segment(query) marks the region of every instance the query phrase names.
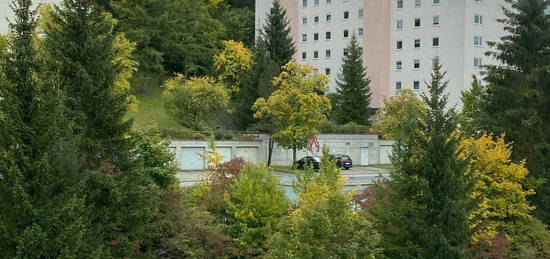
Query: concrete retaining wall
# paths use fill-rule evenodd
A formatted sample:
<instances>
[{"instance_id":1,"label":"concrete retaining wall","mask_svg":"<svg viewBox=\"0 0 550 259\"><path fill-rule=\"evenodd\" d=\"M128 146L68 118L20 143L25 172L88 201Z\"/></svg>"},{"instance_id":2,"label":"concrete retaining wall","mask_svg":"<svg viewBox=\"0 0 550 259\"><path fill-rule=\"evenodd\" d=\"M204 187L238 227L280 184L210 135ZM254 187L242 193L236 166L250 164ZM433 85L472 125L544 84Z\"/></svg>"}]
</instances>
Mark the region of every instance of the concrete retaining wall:
<instances>
[{"instance_id":1,"label":"concrete retaining wall","mask_svg":"<svg viewBox=\"0 0 550 259\"><path fill-rule=\"evenodd\" d=\"M318 136L318 141L321 146L320 150L313 150L313 152L305 150L301 150L297 152L297 158L299 159L307 155L321 155L323 146L329 147L331 154L346 154L351 157L355 165L363 165L386 164L390 163L388 158L394 141L379 140L377 135L341 134L323 134ZM266 163L268 155L268 150L269 136L265 134L260 134L258 141L216 141L216 149L223 157L224 162L239 156L253 163ZM202 159L198 153L206 151L209 144L205 141L191 140L173 140L170 147L175 154L181 170L200 170L205 168L206 164ZM272 156L272 165L290 165L292 162L292 150L288 150L275 143Z\"/></svg>"}]
</instances>

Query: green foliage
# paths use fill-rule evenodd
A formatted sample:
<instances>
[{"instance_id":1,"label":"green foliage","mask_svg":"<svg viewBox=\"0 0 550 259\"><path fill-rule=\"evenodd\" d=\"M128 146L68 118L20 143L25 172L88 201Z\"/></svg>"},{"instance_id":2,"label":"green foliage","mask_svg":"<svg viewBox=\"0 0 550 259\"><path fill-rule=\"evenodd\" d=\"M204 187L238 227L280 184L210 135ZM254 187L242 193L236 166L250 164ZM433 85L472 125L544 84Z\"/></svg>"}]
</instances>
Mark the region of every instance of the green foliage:
<instances>
[{"instance_id":1,"label":"green foliage","mask_svg":"<svg viewBox=\"0 0 550 259\"><path fill-rule=\"evenodd\" d=\"M468 218L471 208L467 195L469 187L465 172L465 164L457 158L459 140L456 133L456 115L453 110L446 111L447 97L444 93L447 83L444 79L445 72L441 72L441 65L436 57L434 64L431 81L428 87L428 96L422 96L427 106L427 113L421 114L418 122L411 123L410 132L406 137L397 140L392 159L395 168L385 188L387 196L379 198L372 212L377 221L377 227L382 234L386 256L396 258L463 258L467 256L465 250L470 240L470 229Z\"/></svg>"},{"instance_id":2,"label":"green foliage","mask_svg":"<svg viewBox=\"0 0 550 259\"><path fill-rule=\"evenodd\" d=\"M99 157L106 159L117 160L123 151L128 150L126 136L131 126L131 122L124 119L129 106L133 102L133 98L129 95L129 85L128 80L131 76L135 65L130 59L133 47L122 35L114 31L115 20L93 1L75 0L64 0L62 9L54 6L49 15L49 20L44 22L42 29L44 33L43 47L47 70L52 71L52 80L59 80L59 87L67 94L68 115L75 131L81 135L81 147L85 152L90 163L97 166Z\"/></svg>"},{"instance_id":3,"label":"green foliage","mask_svg":"<svg viewBox=\"0 0 550 259\"><path fill-rule=\"evenodd\" d=\"M326 91L326 85L329 79L324 75L312 75L312 67L299 65L293 62L289 62L284 68L284 70L279 76L274 79L274 84L280 86L267 100L263 98L259 98L254 105L253 108L256 112L254 116L261 119L272 118L273 122L272 126L275 130L273 137L280 145L286 148L293 149L294 157L293 161L296 161L296 150L302 149L306 147L310 138L318 134L318 127L322 122L327 120L327 115L331 108L329 98L318 94Z\"/></svg>"},{"instance_id":4,"label":"green foliage","mask_svg":"<svg viewBox=\"0 0 550 259\"><path fill-rule=\"evenodd\" d=\"M186 80L183 75L179 74L175 78L169 79L164 86L166 90L164 94L165 99L166 111L177 121L183 126L195 130L203 130L211 128L215 122L213 118L218 111L223 111L227 108L229 101L229 95L224 87L213 79L208 77L193 78Z\"/></svg>"},{"instance_id":5,"label":"green foliage","mask_svg":"<svg viewBox=\"0 0 550 259\"><path fill-rule=\"evenodd\" d=\"M477 77L473 74L471 88L467 90L462 92L462 96L461 99L463 106L462 112L459 115L459 119L460 131L466 136L478 136L482 131L483 120L482 117L482 100L484 92L483 88L479 83Z\"/></svg>"},{"instance_id":6,"label":"green foliage","mask_svg":"<svg viewBox=\"0 0 550 259\"><path fill-rule=\"evenodd\" d=\"M255 39L255 17L254 8L227 8L218 19L224 24L226 33L226 38L231 39L238 42L243 42L246 47L253 47Z\"/></svg>"},{"instance_id":7,"label":"green foliage","mask_svg":"<svg viewBox=\"0 0 550 259\"><path fill-rule=\"evenodd\" d=\"M280 67L282 67L292 60L296 50L291 35L291 29L289 25L289 21L286 15L286 9L281 5L280 0L275 0L269 14L267 16L265 25L261 33L260 41L264 41L268 53L271 59Z\"/></svg>"},{"instance_id":8,"label":"green foliage","mask_svg":"<svg viewBox=\"0 0 550 259\"><path fill-rule=\"evenodd\" d=\"M227 212L232 222L228 227L228 234L234 238L235 245L239 256L243 256L258 255L263 253L265 241L279 221L286 213L288 209L289 203L276 175L265 166L255 166L250 164L245 166L240 175L232 184L225 196L225 201L227 208Z\"/></svg>"},{"instance_id":9,"label":"green foliage","mask_svg":"<svg viewBox=\"0 0 550 259\"><path fill-rule=\"evenodd\" d=\"M265 258L376 258L380 256L382 251L378 246L380 236L368 221L357 212L351 209L351 202L354 192L346 193L343 188L346 181L342 176L339 170L333 162L329 160L328 149L324 147L324 153L319 174L307 169L300 178L295 189L298 195L298 207L285 217L277 227L278 231L270 236L268 243L269 250Z\"/></svg>"},{"instance_id":10,"label":"green foliage","mask_svg":"<svg viewBox=\"0 0 550 259\"><path fill-rule=\"evenodd\" d=\"M132 140L134 148L132 151L137 159L140 169L144 170L148 177L152 179L161 189L170 189L176 186L178 182L176 175L178 168L175 158L175 154L169 150L170 140L161 138L159 129L153 126L142 131L132 132L131 140Z\"/></svg>"},{"instance_id":11,"label":"green foliage","mask_svg":"<svg viewBox=\"0 0 550 259\"><path fill-rule=\"evenodd\" d=\"M550 77L548 71L548 60L550 60L550 15L544 13L550 6L550 1L534 0L527 0L513 1L509 0L511 8L505 11L505 18L501 20L505 24L506 35L497 43L491 43L492 51L488 53L499 64L486 67L487 94L483 98L482 112L484 129L495 134L506 134L507 142L514 142L513 158L516 162L525 159L531 176L545 183L536 189L536 193L532 198L533 203L536 207L535 215L546 224L550 223L550 134L550 91L548 87L550 83Z\"/></svg>"},{"instance_id":12,"label":"green foliage","mask_svg":"<svg viewBox=\"0 0 550 259\"><path fill-rule=\"evenodd\" d=\"M0 54L2 54L3 55L7 49L8 45L6 38L6 36L0 34Z\"/></svg>"},{"instance_id":13,"label":"green foliage","mask_svg":"<svg viewBox=\"0 0 550 259\"><path fill-rule=\"evenodd\" d=\"M338 86L335 98L334 113L334 119L340 124L345 124L351 122L362 125L370 125L370 118L372 114L370 103L372 94L369 85L371 80L367 77L365 68L363 65L363 55L356 38L354 33L347 47L348 54L344 57L341 72L338 76L337 82Z\"/></svg>"},{"instance_id":14,"label":"green foliage","mask_svg":"<svg viewBox=\"0 0 550 259\"><path fill-rule=\"evenodd\" d=\"M376 115L375 130L379 132L385 139L400 140L404 140L408 138L417 136L421 121L420 120L421 116L427 113L426 105L422 100L417 97L416 93L409 89L404 89L397 92L397 96L384 100L384 107L378 111Z\"/></svg>"}]
</instances>

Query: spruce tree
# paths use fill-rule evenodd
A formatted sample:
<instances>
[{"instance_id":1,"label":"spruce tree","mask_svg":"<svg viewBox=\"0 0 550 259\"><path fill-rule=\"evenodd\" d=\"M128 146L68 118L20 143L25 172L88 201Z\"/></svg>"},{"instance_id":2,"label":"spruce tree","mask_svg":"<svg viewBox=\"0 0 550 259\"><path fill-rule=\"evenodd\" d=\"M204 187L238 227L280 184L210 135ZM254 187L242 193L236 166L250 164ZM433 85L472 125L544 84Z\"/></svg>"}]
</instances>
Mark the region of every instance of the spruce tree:
<instances>
[{"instance_id":1,"label":"spruce tree","mask_svg":"<svg viewBox=\"0 0 550 259\"><path fill-rule=\"evenodd\" d=\"M0 64L1 73L0 98L0 249L3 257L50 258L62 256L79 257L89 253L94 249L88 246L86 233L88 225L82 195L78 193L82 187L81 176L77 170L78 155L74 147L75 140L66 125L65 110L61 102L63 95L56 87L56 81L47 70L43 70L37 54L33 36L36 25L34 11L30 10L31 0L16 0L10 5L15 14L14 23L10 24L11 34L8 45L9 51L2 56Z\"/></svg>"},{"instance_id":2,"label":"spruce tree","mask_svg":"<svg viewBox=\"0 0 550 259\"><path fill-rule=\"evenodd\" d=\"M463 109L459 116L460 132L466 136L475 137L479 136L482 132L482 128L483 122L482 118L483 114L481 108L484 91L478 80L478 78L473 74L471 88L467 90L462 92L461 100L463 105Z\"/></svg>"},{"instance_id":3,"label":"spruce tree","mask_svg":"<svg viewBox=\"0 0 550 259\"><path fill-rule=\"evenodd\" d=\"M266 23L262 31L261 40L265 40L266 47L271 59L277 63L280 68L293 59L293 57L296 51L291 35L291 29L289 25L289 21L286 14L286 9L281 4L279 0L275 0L266 19Z\"/></svg>"},{"instance_id":4,"label":"spruce tree","mask_svg":"<svg viewBox=\"0 0 550 259\"><path fill-rule=\"evenodd\" d=\"M436 57L434 63L431 81L428 85L428 94L421 96L427 105L427 112L420 115L420 125L416 131L409 131L409 134L397 140L392 158L395 169L386 187L388 199L381 200L372 213L377 217L380 230L383 234L385 252L389 257L398 258L466 258L465 248L469 244L470 232L467 218L470 206L467 196L468 182L465 176L465 164L457 158L459 140L456 133L457 117L453 109L446 111L447 96L444 92L448 82L443 80L445 73L441 71L442 67Z\"/></svg>"},{"instance_id":5,"label":"spruce tree","mask_svg":"<svg viewBox=\"0 0 550 259\"><path fill-rule=\"evenodd\" d=\"M126 139L132 123L125 118L130 102L128 78L132 75L134 64L129 58L132 50L130 43L121 35L114 32L115 22L103 9L97 2L85 0L64 0L62 9L56 6L50 14L51 20L46 23L44 30L45 34L44 47L49 69L56 72L61 84L61 88L67 95L67 105L70 111L71 124L76 134L81 136L81 147L90 165L97 165L102 160L120 161L128 147Z\"/></svg>"},{"instance_id":6,"label":"spruce tree","mask_svg":"<svg viewBox=\"0 0 550 259\"><path fill-rule=\"evenodd\" d=\"M370 119L372 112L370 107L371 95L371 91L369 85L371 81L366 74L366 70L363 65L362 51L358 44L356 36L354 34L346 49L348 53L343 59L342 69L338 77L337 84L338 85L335 102L336 109L334 113L337 123L344 124L351 122L362 125L370 125Z\"/></svg>"},{"instance_id":7,"label":"spruce tree","mask_svg":"<svg viewBox=\"0 0 550 259\"><path fill-rule=\"evenodd\" d=\"M487 86L487 93L484 97L482 107L485 130L497 134L506 133L506 142L513 142L513 157L516 162L525 159L531 176L537 180L532 182L544 183L536 188L536 193L532 198L532 203L536 206L535 215L545 223L550 224L550 133L550 75L548 68L550 57L550 15L544 12L550 8L550 0L521 0L517 1L507 0L512 9L505 9L505 18L500 21L504 24L507 35L501 38L501 42L489 44L493 49L487 54L497 60L498 65L487 66L486 76Z\"/></svg>"}]
</instances>

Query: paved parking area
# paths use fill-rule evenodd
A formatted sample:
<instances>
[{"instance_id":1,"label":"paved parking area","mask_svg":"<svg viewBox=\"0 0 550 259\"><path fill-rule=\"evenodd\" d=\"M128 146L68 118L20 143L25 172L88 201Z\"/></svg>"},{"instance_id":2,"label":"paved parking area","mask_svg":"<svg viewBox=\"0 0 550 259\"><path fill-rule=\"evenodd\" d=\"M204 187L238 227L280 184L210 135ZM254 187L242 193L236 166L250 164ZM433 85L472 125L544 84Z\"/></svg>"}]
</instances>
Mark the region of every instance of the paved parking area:
<instances>
[{"instance_id":1,"label":"paved parking area","mask_svg":"<svg viewBox=\"0 0 550 259\"><path fill-rule=\"evenodd\" d=\"M348 170L342 170L343 175L348 179L347 185L366 185L371 184L375 181L381 177L385 178L389 177L389 170L380 168L368 167L354 167ZM207 179L208 175L208 171L180 171L177 176L180 181L182 186L191 186ZM287 172L279 171L275 172L280 179L281 184L287 186L292 185L295 175L291 173Z\"/></svg>"}]
</instances>

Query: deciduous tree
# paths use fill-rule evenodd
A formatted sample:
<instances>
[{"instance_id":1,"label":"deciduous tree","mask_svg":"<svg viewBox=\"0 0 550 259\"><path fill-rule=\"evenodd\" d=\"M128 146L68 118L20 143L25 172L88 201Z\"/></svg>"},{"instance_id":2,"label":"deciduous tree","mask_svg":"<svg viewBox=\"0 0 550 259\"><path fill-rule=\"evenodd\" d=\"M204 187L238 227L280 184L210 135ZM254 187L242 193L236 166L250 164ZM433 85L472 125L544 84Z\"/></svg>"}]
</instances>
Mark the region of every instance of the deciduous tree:
<instances>
[{"instance_id":1,"label":"deciduous tree","mask_svg":"<svg viewBox=\"0 0 550 259\"><path fill-rule=\"evenodd\" d=\"M275 132L273 137L281 146L293 150L293 168L296 160L296 150L302 149L306 147L310 138L318 134L318 127L322 122L327 120L327 114L331 109L330 100L326 97L319 94L325 92L328 79L325 75L312 75L312 67L299 65L293 62L289 62L283 69L282 73L274 79L274 84L280 86L267 100L263 98L259 98L252 108L256 111L255 118L264 118L269 117L273 118Z\"/></svg>"},{"instance_id":2,"label":"deciduous tree","mask_svg":"<svg viewBox=\"0 0 550 259\"><path fill-rule=\"evenodd\" d=\"M227 108L229 101L229 96L224 86L218 83L214 79L207 77L192 78L187 81L184 76L180 74L174 78L167 81L164 87L166 88L164 95L167 112L177 121L183 126L195 130L205 130L211 128L214 124L215 113L219 110L223 110Z\"/></svg>"},{"instance_id":3,"label":"deciduous tree","mask_svg":"<svg viewBox=\"0 0 550 259\"><path fill-rule=\"evenodd\" d=\"M223 41L224 47L214 58L214 67L218 75L220 81L224 83L233 92L232 96L236 97L242 83L242 80L253 64L252 56L252 52L245 47L242 42L237 42L230 40L228 41Z\"/></svg>"},{"instance_id":4,"label":"deciduous tree","mask_svg":"<svg viewBox=\"0 0 550 259\"><path fill-rule=\"evenodd\" d=\"M384 100L384 107L379 110L376 114L375 128L385 139L402 140L418 135L418 131L421 123L420 119L423 114L426 114L427 110L426 104L422 100L418 98L416 93L409 89L404 89L398 91L396 96Z\"/></svg>"},{"instance_id":5,"label":"deciduous tree","mask_svg":"<svg viewBox=\"0 0 550 259\"><path fill-rule=\"evenodd\" d=\"M270 236L268 243L268 252L265 258L376 258L381 255L382 250L378 247L380 236L373 228L372 224L363 217L357 211L353 211L350 205L354 192L345 192L344 187L346 180L337 168L334 162L329 159L328 151L325 147L319 174L309 170L304 173L309 175L301 177L300 188L295 189L298 195L297 208L284 218L278 226L277 231Z\"/></svg>"}]
</instances>

